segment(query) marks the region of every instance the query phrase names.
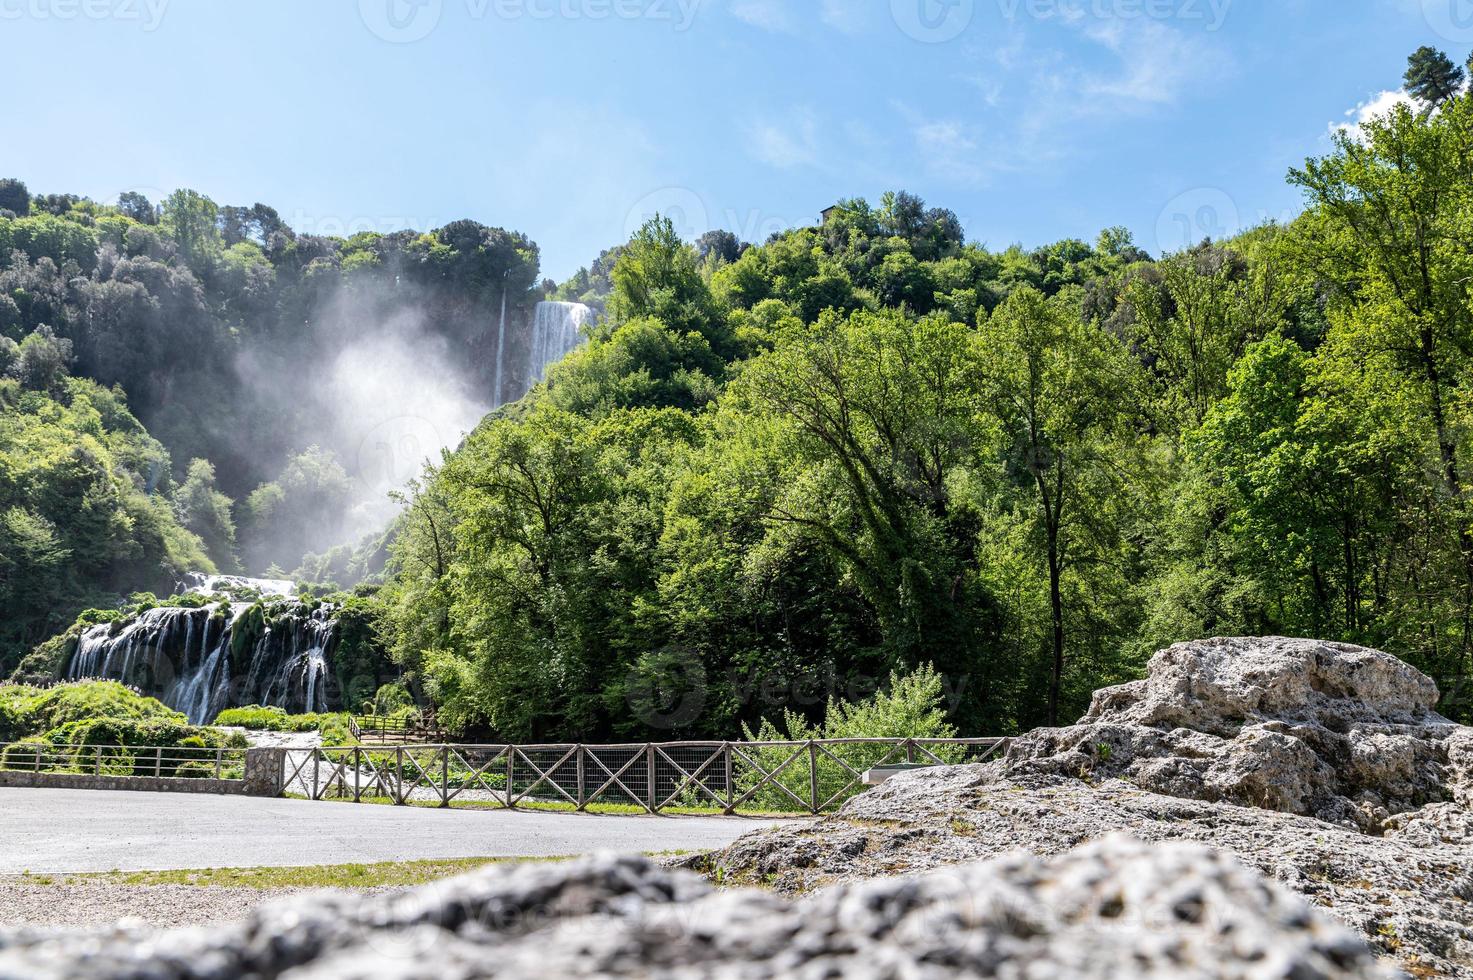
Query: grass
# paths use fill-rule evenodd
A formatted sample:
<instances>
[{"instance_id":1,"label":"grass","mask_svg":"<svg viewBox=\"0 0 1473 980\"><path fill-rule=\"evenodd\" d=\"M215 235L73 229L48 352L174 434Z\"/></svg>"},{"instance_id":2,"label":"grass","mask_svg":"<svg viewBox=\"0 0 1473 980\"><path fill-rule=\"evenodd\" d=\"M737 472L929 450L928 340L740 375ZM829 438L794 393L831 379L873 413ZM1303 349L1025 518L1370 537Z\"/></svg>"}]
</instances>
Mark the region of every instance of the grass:
<instances>
[{"instance_id":1,"label":"grass","mask_svg":"<svg viewBox=\"0 0 1473 980\"><path fill-rule=\"evenodd\" d=\"M310 888L360 889L415 886L461 875L492 865L537 862L560 862L572 859L567 857L511 858L430 859L418 861L295 867L230 868L53 875L33 875L28 872L20 876L21 880L32 885L105 884L140 887L177 886L250 889L264 891ZM677 857L689 852L675 850L649 855L653 857Z\"/></svg>"},{"instance_id":2,"label":"grass","mask_svg":"<svg viewBox=\"0 0 1473 980\"><path fill-rule=\"evenodd\" d=\"M587 804L581 812L598 815L643 815L649 813L642 805L595 802ZM579 811L573 804L562 801L536 800L521 800L514 809L529 811L573 813ZM670 806L661 809L660 816L719 816L725 813L722 807ZM472 800L452 799L448 808L472 810L507 810L504 802L488 800ZM750 810L742 807L735 815L739 817L764 818L797 818L811 816L806 812ZM391 798L364 794L358 803L372 805L395 805ZM437 799L411 799L404 806L437 809L442 807ZM327 797L322 802L353 803L350 798ZM307 800L307 795L299 793L285 793L285 798Z\"/></svg>"},{"instance_id":3,"label":"grass","mask_svg":"<svg viewBox=\"0 0 1473 980\"><path fill-rule=\"evenodd\" d=\"M298 867L224 868L165 871L121 872L57 875L22 875L22 881L38 885L58 885L97 883L130 886L186 886L254 889L264 891L304 888L333 888L360 889L419 885L467 873L492 864L521 862L527 860L567 860L563 858L526 859L518 858L472 858L462 859Z\"/></svg>"}]
</instances>

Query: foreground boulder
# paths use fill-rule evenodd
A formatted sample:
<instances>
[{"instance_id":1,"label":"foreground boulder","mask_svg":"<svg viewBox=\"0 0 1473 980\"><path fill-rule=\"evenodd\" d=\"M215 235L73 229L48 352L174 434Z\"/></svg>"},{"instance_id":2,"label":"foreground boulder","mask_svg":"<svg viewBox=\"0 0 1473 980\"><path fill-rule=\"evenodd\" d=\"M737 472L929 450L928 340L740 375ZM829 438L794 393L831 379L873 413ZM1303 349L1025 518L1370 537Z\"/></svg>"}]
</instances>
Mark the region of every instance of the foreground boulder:
<instances>
[{"instance_id":1,"label":"foreground boulder","mask_svg":"<svg viewBox=\"0 0 1473 980\"><path fill-rule=\"evenodd\" d=\"M1473 742L1469 731L1436 713L1437 690L1429 679L1395 658L1356 646L1271 638L1184 643L1155 655L1145 680L1098 692L1088 714L1072 727L1040 730L1013 740L1004 758L986 765L938 768L903 774L850 801L839 814L813 823L758 832L689 863L726 880L762 882L792 893L848 880L929 870L1021 848L1048 857L1119 831L1150 841L1194 841L1228 853L1294 889L1357 931L1379 952L1396 960L1415 976L1473 976L1473 824L1468 811Z\"/></svg>"},{"instance_id":2,"label":"foreground boulder","mask_svg":"<svg viewBox=\"0 0 1473 980\"><path fill-rule=\"evenodd\" d=\"M83 936L0 936L0 977L9 978L410 978L628 976L765 978L775 976L1181 978L1382 978L1390 976L1358 937L1229 858L1192 844L1152 845L1113 837L1048 862L1019 853L927 877L878 881L840 887L799 904L759 891L715 892L699 878L631 857L492 870L392 897L307 896L264 907L246 924L221 931L184 930L158 936L100 933Z\"/></svg>"},{"instance_id":3,"label":"foreground boulder","mask_svg":"<svg viewBox=\"0 0 1473 980\"><path fill-rule=\"evenodd\" d=\"M1039 730L1014 740L1006 756L1009 772L1126 779L1142 788L1173 796L1234 803L1315 817L1381 834L1390 818L1439 802L1469 803L1473 742L1467 730L1436 713L1437 688L1429 678L1390 655L1350 645L1280 638L1210 640L1173 646L1152 658L1146 679L1095 693L1089 714L1069 728Z\"/></svg>"}]
</instances>

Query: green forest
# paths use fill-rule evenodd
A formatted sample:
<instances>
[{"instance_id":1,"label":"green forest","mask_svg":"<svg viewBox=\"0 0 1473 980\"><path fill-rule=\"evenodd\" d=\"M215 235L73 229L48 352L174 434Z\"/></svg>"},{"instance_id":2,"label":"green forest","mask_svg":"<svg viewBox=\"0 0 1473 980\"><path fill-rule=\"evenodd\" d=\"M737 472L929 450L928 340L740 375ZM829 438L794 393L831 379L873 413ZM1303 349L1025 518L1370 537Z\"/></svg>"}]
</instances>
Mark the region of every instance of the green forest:
<instances>
[{"instance_id":1,"label":"green forest","mask_svg":"<svg viewBox=\"0 0 1473 980\"><path fill-rule=\"evenodd\" d=\"M859 702L889 680L934 668L951 722L964 734L1002 735L1079 716L1095 689L1138 676L1155 649L1212 635L1307 635L1387 649L1438 679L1451 716L1470 717L1458 689L1473 650L1473 110L1462 68L1430 48L1413 56L1405 82L1413 99L1286 173L1305 198L1302 216L1160 258L1146 254L1122 227L1034 249L968 242L956 215L903 192L839 202L820 222L751 246L722 231L686 243L659 217L563 285L539 280L538 249L525 236L464 221L427 233L321 238L294 234L269 207L229 208L184 190L158 205L127 196L112 206L0 182L0 666L9 667L88 608L165 587L186 570L278 571L328 590L350 588L380 650L451 732L520 740L727 736L790 710L816 722L831 698ZM579 299L600 311L586 341L525 398L496 410L416 480L391 527L347 542L340 519L351 478L331 450L311 441L315 402L257 399L232 376L242 359L289 375L355 340L355 324L413 309L424 318L424 340L474 351L506 294L521 312L542 298Z\"/></svg>"}]
</instances>

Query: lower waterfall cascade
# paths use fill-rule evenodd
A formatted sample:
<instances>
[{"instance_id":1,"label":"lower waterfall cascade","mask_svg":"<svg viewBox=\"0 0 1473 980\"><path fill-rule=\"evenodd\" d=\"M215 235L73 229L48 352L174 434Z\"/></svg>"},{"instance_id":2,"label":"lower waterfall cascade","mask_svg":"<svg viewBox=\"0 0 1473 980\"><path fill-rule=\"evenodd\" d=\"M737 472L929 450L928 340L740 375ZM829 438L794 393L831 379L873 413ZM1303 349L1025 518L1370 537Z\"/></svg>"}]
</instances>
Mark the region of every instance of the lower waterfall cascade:
<instances>
[{"instance_id":1,"label":"lower waterfall cascade","mask_svg":"<svg viewBox=\"0 0 1473 980\"><path fill-rule=\"evenodd\" d=\"M210 724L224 708L254 704L278 706L293 714L331 711L335 706L330 660L337 638L334 606L306 604L293 597L268 596L258 601L223 600L196 608L160 607L146 610L130 621L94 625L83 632L65 673L68 679L105 679L121 681L187 715L191 724Z\"/></svg>"}]
</instances>

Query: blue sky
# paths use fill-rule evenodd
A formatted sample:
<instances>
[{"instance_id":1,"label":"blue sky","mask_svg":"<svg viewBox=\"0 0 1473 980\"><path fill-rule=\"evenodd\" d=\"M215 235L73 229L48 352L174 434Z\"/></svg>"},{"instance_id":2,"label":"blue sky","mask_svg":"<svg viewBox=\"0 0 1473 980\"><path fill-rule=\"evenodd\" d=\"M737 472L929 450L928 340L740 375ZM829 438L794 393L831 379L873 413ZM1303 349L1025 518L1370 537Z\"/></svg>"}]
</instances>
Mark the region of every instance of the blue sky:
<instances>
[{"instance_id":1,"label":"blue sky","mask_svg":"<svg viewBox=\"0 0 1473 980\"><path fill-rule=\"evenodd\" d=\"M434 226L463 217L525 231L542 245L544 273L561 280L656 209L672 213L687 233L724 226L755 242L780 227L809 223L833 200L904 188L958 212L971 239L996 247L1093 236L1105 225L1126 224L1150 252L1177 249L1189 239L1295 213L1299 196L1283 182L1286 168L1328 148L1330 127L1397 86L1409 51L1430 42L1462 59L1473 46L1465 0L273 0L0 0L8 94L0 173L24 178L34 191L76 191L104 201L133 188L156 197L184 185L226 204L270 203L297 229L319 233Z\"/></svg>"}]
</instances>

